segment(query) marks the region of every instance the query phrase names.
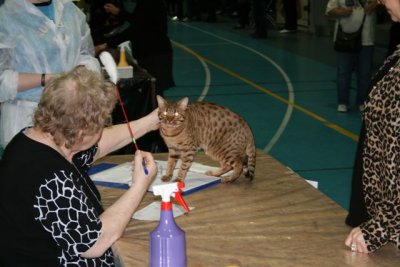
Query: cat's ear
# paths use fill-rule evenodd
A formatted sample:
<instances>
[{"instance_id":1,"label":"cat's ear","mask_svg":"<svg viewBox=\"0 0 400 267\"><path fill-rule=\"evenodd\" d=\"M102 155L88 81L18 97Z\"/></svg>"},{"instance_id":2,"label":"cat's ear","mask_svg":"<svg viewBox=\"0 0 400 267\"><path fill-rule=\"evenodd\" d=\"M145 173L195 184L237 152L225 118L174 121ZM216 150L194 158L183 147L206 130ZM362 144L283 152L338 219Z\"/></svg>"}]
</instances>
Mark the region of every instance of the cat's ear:
<instances>
[{"instance_id":1,"label":"cat's ear","mask_svg":"<svg viewBox=\"0 0 400 267\"><path fill-rule=\"evenodd\" d=\"M160 95L156 95L158 106L160 108L162 108L165 104L166 100L162 97Z\"/></svg>"},{"instance_id":2,"label":"cat's ear","mask_svg":"<svg viewBox=\"0 0 400 267\"><path fill-rule=\"evenodd\" d=\"M184 110L186 109L189 101L188 97L185 97L179 101L178 104L181 109Z\"/></svg>"}]
</instances>

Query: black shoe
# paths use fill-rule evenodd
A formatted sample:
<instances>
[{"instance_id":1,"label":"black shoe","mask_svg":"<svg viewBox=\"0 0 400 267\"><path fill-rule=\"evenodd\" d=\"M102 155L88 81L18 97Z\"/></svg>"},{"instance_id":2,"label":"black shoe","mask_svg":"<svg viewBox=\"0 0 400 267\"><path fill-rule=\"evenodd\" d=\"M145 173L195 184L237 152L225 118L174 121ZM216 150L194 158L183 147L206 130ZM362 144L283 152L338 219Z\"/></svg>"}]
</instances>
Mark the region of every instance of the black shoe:
<instances>
[{"instance_id":1,"label":"black shoe","mask_svg":"<svg viewBox=\"0 0 400 267\"><path fill-rule=\"evenodd\" d=\"M243 29L246 27L244 25L239 23L240 24L236 24L234 27L234 29Z\"/></svg>"},{"instance_id":2,"label":"black shoe","mask_svg":"<svg viewBox=\"0 0 400 267\"><path fill-rule=\"evenodd\" d=\"M215 22L217 21L216 17L212 16L208 17L207 16L206 22L216 23Z\"/></svg>"},{"instance_id":3,"label":"black shoe","mask_svg":"<svg viewBox=\"0 0 400 267\"><path fill-rule=\"evenodd\" d=\"M250 35L252 38L259 39L263 39L267 38L267 33L261 33L255 32Z\"/></svg>"}]
</instances>

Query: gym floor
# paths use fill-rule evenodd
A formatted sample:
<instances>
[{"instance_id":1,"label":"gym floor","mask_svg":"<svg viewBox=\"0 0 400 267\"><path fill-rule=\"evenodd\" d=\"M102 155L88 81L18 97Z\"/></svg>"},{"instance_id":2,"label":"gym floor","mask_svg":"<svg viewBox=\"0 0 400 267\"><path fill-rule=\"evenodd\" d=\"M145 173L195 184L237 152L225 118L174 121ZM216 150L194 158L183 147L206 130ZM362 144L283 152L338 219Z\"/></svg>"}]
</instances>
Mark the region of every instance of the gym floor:
<instances>
[{"instance_id":1,"label":"gym floor","mask_svg":"<svg viewBox=\"0 0 400 267\"><path fill-rule=\"evenodd\" d=\"M317 37L305 31L300 30L295 33L281 34L276 30L269 30L267 39L254 39L250 37L251 29L233 30L235 20L220 17L216 23L198 22L181 22L171 21L169 25L169 34L174 47L174 74L176 86L166 91L164 97L177 100L185 96L189 97L191 101L201 101L212 102L228 107L245 118L253 129L257 148L263 150L307 180L317 181L320 190L344 208L348 208L350 193L352 169L361 121L361 115L354 105L347 113L337 113L335 54L331 37ZM377 46L375 49L374 70L382 64L386 53L386 48ZM353 86L351 94L355 103L355 91ZM264 179L268 179L267 172Z\"/></svg>"}]
</instances>

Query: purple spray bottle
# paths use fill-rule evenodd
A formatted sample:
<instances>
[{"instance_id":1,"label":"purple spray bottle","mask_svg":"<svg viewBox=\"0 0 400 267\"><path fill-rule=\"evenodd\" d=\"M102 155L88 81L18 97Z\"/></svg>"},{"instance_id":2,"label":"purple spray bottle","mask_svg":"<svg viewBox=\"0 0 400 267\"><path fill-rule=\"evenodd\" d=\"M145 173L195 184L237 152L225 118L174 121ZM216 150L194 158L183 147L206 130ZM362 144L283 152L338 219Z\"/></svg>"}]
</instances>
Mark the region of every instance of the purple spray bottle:
<instances>
[{"instance_id":1,"label":"purple spray bottle","mask_svg":"<svg viewBox=\"0 0 400 267\"><path fill-rule=\"evenodd\" d=\"M181 195L181 190L184 186L184 183L177 182L153 186L153 194L162 196L160 223L150 234L150 252L149 267L186 267L186 249L185 232L176 224L173 216L172 205L170 198L172 196L188 212L189 209Z\"/></svg>"}]
</instances>

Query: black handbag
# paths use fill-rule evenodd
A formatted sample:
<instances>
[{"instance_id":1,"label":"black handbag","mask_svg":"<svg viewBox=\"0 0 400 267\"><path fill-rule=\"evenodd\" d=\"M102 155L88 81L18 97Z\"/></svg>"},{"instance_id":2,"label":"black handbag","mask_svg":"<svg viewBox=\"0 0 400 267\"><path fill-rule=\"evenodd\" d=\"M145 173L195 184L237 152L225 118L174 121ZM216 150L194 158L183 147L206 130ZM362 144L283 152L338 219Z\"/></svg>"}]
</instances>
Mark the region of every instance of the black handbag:
<instances>
[{"instance_id":1,"label":"black handbag","mask_svg":"<svg viewBox=\"0 0 400 267\"><path fill-rule=\"evenodd\" d=\"M362 45L362 34L363 26L365 19L365 13L361 24L358 30L354 32L350 33L344 32L341 25L339 20L338 30L336 35L336 39L334 43L334 49L339 52L352 53L357 53L361 51Z\"/></svg>"}]
</instances>

